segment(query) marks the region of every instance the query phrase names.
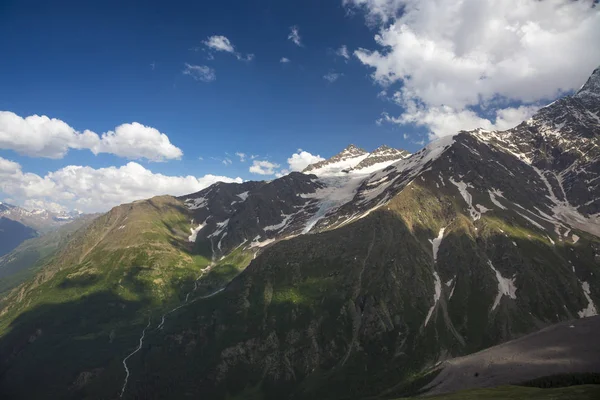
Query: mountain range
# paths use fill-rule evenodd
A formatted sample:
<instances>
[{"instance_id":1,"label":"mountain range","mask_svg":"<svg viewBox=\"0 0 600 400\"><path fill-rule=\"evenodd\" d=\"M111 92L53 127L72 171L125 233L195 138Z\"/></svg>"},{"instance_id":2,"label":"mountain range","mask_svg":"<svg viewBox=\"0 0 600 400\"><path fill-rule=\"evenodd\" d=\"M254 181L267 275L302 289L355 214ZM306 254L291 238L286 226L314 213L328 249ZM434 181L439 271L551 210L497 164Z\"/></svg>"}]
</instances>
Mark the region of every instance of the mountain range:
<instances>
[{"instance_id":1,"label":"mountain range","mask_svg":"<svg viewBox=\"0 0 600 400\"><path fill-rule=\"evenodd\" d=\"M76 212L53 212L41 209L29 211L20 207L0 202L0 257L14 249L24 241L52 231L80 217L82 213Z\"/></svg>"},{"instance_id":2,"label":"mountain range","mask_svg":"<svg viewBox=\"0 0 600 400\"><path fill-rule=\"evenodd\" d=\"M199 192L180 197L163 196L118 206L77 230L37 267L35 275L14 287L0 302L0 394L3 398L142 399L182 398L305 399L394 398L423 392L433 382L443 386L456 377L450 361L572 319L595 317L600 297L600 72L597 68L579 91L542 108L530 119L507 131L466 130L437 140L413 154L383 146L370 153L351 145L331 158L272 181L215 184ZM544 378L547 369L528 366L527 379ZM576 370L574 360L562 373L600 372L596 370ZM503 383L520 383L515 375Z\"/></svg>"}]
</instances>

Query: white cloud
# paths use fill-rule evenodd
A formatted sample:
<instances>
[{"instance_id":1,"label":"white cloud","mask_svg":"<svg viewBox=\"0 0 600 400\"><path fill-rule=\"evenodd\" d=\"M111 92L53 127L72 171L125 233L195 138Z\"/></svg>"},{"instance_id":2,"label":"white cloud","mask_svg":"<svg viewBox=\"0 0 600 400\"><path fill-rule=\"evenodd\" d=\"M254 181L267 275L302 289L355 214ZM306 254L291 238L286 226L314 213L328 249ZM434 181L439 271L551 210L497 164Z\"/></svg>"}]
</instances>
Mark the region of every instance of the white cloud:
<instances>
[{"instance_id":1,"label":"white cloud","mask_svg":"<svg viewBox=\"0 0 600 400\"><path fill-rule=\"evenodd\" d=\"M207 82L211 82L216 80L216 73L214 69L204 65L192 65L185 62L185 67L182 74L191 76L194 80L198 81Z\"/></svg>"},{"instance_id":2,"label":"white cloud","mask_svg":"<svg viewBox=\"0 0 600 400\"><path fill-rule=\"evenodd\" d=\"M293 26L291 27L290 28L290 34L288 35L288 39L298 46L301 47L303 46L299 32L299 30L297 26Z\"/></svg>"},{"instance_id":3,"label":"white cloud","mask_svg":"<svg viewBox=\"0 0 600 400\"><path fill-rule=\"evenodd\" d=\"M309 152L298 149L298 152L293 154L290 158L287 159L290 171L301 171L311 164L324 160L324 158L319 155L313 155Z\"/></svg>"},{"instance_id":4,"label":"white cloud","mask_svg":"<svg viewBox=\"0 0 600 400\"><path fill-rule=\"evenodd\" d=\"M224 158L222 161L223 164L226 165L230 165L232 164L232 160L229 158Z\"/></svg>"},{"instance_id":5,"label":"white cloud","mask_svg":"<svg viewBox=\"0 0 600 400\"><path fill-rule=\"evenodd\" d=\"M289 63L291 62L290 59L286 58L287 57L282 57L279 62L282 63Z\"/></svg>"},{"instance_id":6,"label":"white cloud","mask_svg":"<svg viewBox=\"0 0 600 400\"><path fill-rule=\"evenodd\" d=\"M34 115L23 118L9 111L0 111L0 148L12 150L18 153L34 157L61 158L65 156L70 149L88 149L95 154L108 153L131 159L140 159L144 158L153 161L163 161L169 159L179 159L183 154L182 150L171 144L168 136L151 127L145 126L136 122L123 124L116 127L114 131L109 131L99 135L89 130L79 132L61 120L44 116Z\"/></svg>"},{"instance_id":7,"label":"white cloud","mask_svg":"<svg viewBox=\"0 0 600 400\"><path fill-rule=\"evenodd\" d=\"M348 60L350 57L348 50L346 45L342 45L340 48L335 51L335 53L336 55L345 59Z\"/></svg>"},{"instance_id":8,"label":"white cloud","mask_svg":"<svg viewBox=\"0 0 600 400\"><path fill-rule=\"evenodd\" d=\"M423 107L411 108L399 117L393 117L384 112L377 123L387 122L401 124L405 124L412 123L419 126L424 126L428 128L432 134L430 139L454 134L461 130L470 130L478 128L482 128L488 130L505 130L513 127L532 116L537 111L538 107L532 106L523 106L516 108L511 108L499 109L495 111L495 118L492 120L480 117L473 111L468 109L458 110L448 106L441 106L437 107ZM408 139L407 134L403 138Z\"/></svg>"},{"instance_id":9,"label":"white cloud","mask_svg":"<svg viewBox=\"0 0 600 400\"><path fill-rule=\"evenodd\" d=\"M70 211L68 208L54 202L37 199L29 199L25 201L21 204L22 208L29 210L36 210L43 209L48 211L57 213Z\"/></svg>"},{"instance_id":10,"label":"white cloud","mask_svg":"<svg viewBox=\"0 0 600 400\"><path fill-rule=\"evenodd\" d=\"M235 53L235 50L229 39L227 37L219 35L213 35L215 36L210 36L207 40L203 41L203 44L212 49L218 51L222 51L231 53Z\"/></svg>"},{"instance_id":11,"label":"white cloud","mask_svg":"<svg viewBox=\"0 0 600 400\"><path fill-rule=\"evenodd\" d=\"M361 8L365 10L368 23L373 24L380 22L385 23L392 19L394 19L398 12L406 1L404 0L342 0L342 3L347 6Z\"/></svg>"},{"instance_id":12,"label":"white cloud","mask_svg":"<svg viewBox=\"0 0 600 400\"><path fill-rule=\"evenodd\" d=\"M276 178L280 178L284 176L289 174L291 171L287 169L283 169L275 173Z\"/></svg>"},{"instance_id":13,"label":"white cloud","mask_svg":"<svg viewBox=\"0 0 600 400\"><path fill-rule=\"evenodd\" d=\"M240 152L236 152L235 155L238 156L241 162L245 162L247 155L244 153Z\"/></svg>"},{"instance_id":14,"label":"white cloud","mask_svg":"<svg viewBox=\"0 0 600 400\"><path fill-rule=\"evenodd\" d=\"M227 37L220 35L209 36L205 41L201 42L211 50L225 52L233 54L238 60L247 61L252 61L256 57L252 54L243 55L235 50L235 47Z\"/></svg>"},{"instance_id":15,"label":"white cloud","mask_svg":"<svg viewBox=\"0 0 600 400\"><path fill-rule=\"evenodd\" d=\"M337 73L332 71L323 76L323 79L327 80L328 82L332 83L338 80L339 78L343 76L343 73Z\"/></svg>"},{"instance_id":16,"label":"white cloud","mask_svg":"<svg viewBox=\"0 0 600 400\"><path fill-rule=\"evenodd\" d=\"M208 175L199 178L192 176L168 176L154 173L135 162L130 162L124 166L95 169L87 166L68 166L47 174L43 177L36 174L23 172L20 165L0 157L0 192L10 197L17 203L31 208L37 205L45 204L54 207L62 207L90 212L104 211L118 204L165 194L178 196L198 191L218 181L242 183L242 178L231 178L222 176Z\"/></svg>"},{"instance_id":17,"label":"white cloud","mask_svg":"<svg viewBox=\"0 0 600 400\"><path fill-rule=\"evenodd\" d=\"M273 175L277 172L275 170L281 165L267 161L254 160L252 166L250 166L249 171L250 173L262 175Z\"/></svg>"},{"instance_id":18,"label":"white cloud","mask_svg":"<svg viewBox=\"0 0 600 400\"><path fill-rule=\"evenodd\" d=\"M555 98L563 92L577 89L600 62L600 46L589 46L600 38L600 8L593 7L594 1L549 0L543 1L527 0L344 0L345 4L364 9L370 22L377 21L382 24L375 38L379 50L359 49L353 53L363 64L373 69L373 80L390 90L391 84L402 83L401 88L395 90L394 99L405 109L410 110L394 119L401 121L432 121L433 125L425 124L435 133L441 130L435 123L441 119L456 122L502 125L505 119L500 113L494 122L472 111L476 106L487 105L492 102L502 108L515 104L530 107L542 100ZM416 107L421 114L415 118L413 111Z\"/></svg>"}]
</instances>

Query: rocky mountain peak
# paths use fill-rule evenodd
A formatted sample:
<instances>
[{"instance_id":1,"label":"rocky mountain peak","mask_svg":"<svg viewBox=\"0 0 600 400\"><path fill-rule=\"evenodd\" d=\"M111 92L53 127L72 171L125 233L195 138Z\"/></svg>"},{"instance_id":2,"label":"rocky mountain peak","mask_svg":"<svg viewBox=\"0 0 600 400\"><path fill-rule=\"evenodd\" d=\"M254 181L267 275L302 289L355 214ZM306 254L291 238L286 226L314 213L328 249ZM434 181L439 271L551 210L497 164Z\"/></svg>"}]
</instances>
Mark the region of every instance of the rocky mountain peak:
<instances>
[{"instance_id":1,"label":"rocky mountain peak","mask_svg":"<svg viewBox=\"0 0 600 400\"><path fill-rule=\"evenodd\" d=\"M584 85L577 91L576 96L578 97L591 95L596 96L600 96L600 66L593 71L593 72Z\"/></svg>"},{"instance_id":2,"label":"rocky mountain peak","mask_svg":"<svg viewBox=\"0 0 600 400\"><path fill-rule=\"evenodd\" d=\"M403 159L411 155L410 153L404 150L396 149L386 145L382 145L369 154L368 157L363 160L352 169L355 171L369 171L384 168L396 161Z\"/></svg>"},{"instance_id":3,"label":"rocky mountain peak","mask_svg":"<svg viewBox=\"0 0 600 400\"><path fill-rule=\"evenodd\" d=\"M305 173L313 173L318 175L323 174L337 173L343 170L352 168L369 155L367 151L352 144L351 144L343 150L329 159L312 164L305 168L302 172Z\"/></svg>"},{"instance_id":4,"label":"rocky mountain peak","mask_svg":"<svg viewBox=\"0 0 600 400\"><path fill-rule=\"evenodd\" d=\"M354 156L358 156L363 155L369 153L367 151L354 145L355 144L350 144L343 150L337 155Z\"/></svg>"},{"instance_id":5,"label":"rocky mountain peak","mask_svg":"<svg viewBox=\"0 0 600 400\"><path fill-rule=\"evenodd\" d=\"M382 145L370 153L365 150L354 145L355 144L351 144L342 151L329 159L310 165L301 172L306 173L311 173L319 176L336 175L348 173L352 171L363 173L372 172L386 167L395 161L403 159L411 155L405 150L396 149L386 145Z\"/></svg>"}]
</instances>

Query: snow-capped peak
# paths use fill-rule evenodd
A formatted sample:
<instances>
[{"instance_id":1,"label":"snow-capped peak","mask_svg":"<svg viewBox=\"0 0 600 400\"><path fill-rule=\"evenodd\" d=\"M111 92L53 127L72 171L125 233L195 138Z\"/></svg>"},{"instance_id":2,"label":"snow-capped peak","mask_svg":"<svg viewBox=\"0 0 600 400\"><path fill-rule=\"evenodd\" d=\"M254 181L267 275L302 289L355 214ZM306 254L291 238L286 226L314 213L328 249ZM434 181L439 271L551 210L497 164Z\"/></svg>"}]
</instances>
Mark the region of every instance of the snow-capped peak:
<instances>
[{"instance_id":1,"label":"snow-capped peak","mask_svg":"<svg viewBox=\"0 0 600 400\"><path fill-rule=\"evenodd\" d=\"M384 168L397 161L406 158L411 155L407 151L395 149L385 145L379 147L370 153L351 144L339 153L328 159L308 166L301 172L313 174L319 176L337 176L344 175L348 173L359 174L371 173Z\"/></svg>"},{"instance_id":2,"label":"snow-capped peak","mask_svg":"<svg viewBox=\"0 0 600 400\"><path fill-rule=\"evenodd\" d=\"M344 172L349 170L356 166L363 160L369 156L368 152L351 144L339 153L329 159L315 163L310 165L301 172L313 174L319 176L326 176L343 174Z\"/></svg>"},{"instance_id":3,"label":"snow-capped peak","mask_svg":"<svg viewBox=\"0 0 600 400\"><path fill-rule=\"evenodd\" d=\"M596 96L600 96L600 67L597 67L593 72L584 85L579 89L575 95L577 97L583 97L591 95Z\"/></svg>"},{"instance_id":4,"label":"snow-capped peak","mask_svg":"<svg viewBox=\"0 0 600 400\"><path fill-rule=\"evenodd\" d=\"M409 157L411 154L404 150L395 149L385 145L379 147L371 153L363 160L353 168L353 172L373 172L382 169L399 160Z\"/></svg>"}]
</instances>

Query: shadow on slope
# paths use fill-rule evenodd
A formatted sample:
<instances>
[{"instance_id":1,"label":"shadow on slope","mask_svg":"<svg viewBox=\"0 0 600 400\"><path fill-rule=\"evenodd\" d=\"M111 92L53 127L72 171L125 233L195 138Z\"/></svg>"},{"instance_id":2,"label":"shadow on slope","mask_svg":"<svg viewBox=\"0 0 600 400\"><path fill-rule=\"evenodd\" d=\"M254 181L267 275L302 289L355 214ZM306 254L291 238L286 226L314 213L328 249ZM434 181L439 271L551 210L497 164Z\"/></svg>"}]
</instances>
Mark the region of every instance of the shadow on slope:
<instances>
[{"instance_id":1,"label":"shadow on slope","mask_svg":"<svg viewBox=\"0 0 600 400\"><path fill-rule=\"evenodd\" d=\"M600 343L597 339L600 334L600 316L596 316L577 320L559 323L528 335L470 355L450 360L443 364L441 372L428 386L431 390L427 392L428 395L441 394L471 388L482 388L523 382L554 375L589 373L600 373Z\"/></svg>"},{"instance_id":2,"label":"shadow on slope","mask_svg":"<svg viewBox=\"0 0 600 400\"><path fill-rule=\"evenodd\" d=\"M70 399L81 399L92 395L96 398L113 398L124 379L124 372L121 361L136 344L142 328L147 322L146 316L140 313L145 306L144 302L125 300L111 291L93 293L75 301L53 304L43 304L21 314L10 324L10 331L0 339L0 398L11 399L57 398Z\"/></svg>"}]
</instances>

